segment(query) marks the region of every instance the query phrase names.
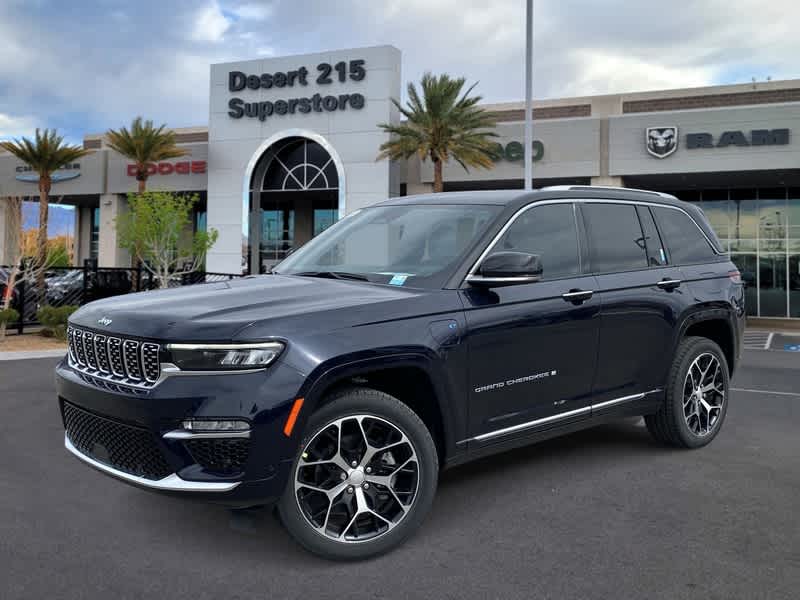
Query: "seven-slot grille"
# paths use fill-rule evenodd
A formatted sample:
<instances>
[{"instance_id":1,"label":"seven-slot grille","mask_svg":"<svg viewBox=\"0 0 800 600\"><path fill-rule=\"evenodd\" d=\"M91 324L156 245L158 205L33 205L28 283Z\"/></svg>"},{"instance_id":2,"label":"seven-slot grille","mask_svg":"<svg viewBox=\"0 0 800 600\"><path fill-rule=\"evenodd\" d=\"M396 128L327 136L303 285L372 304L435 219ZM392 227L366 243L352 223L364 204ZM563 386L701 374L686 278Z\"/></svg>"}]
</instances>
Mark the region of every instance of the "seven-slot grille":
<instances>
[{"instance_id":1,"label":"seven-slot grille","mask_svg":"<svg viewBox=\"0 0 800 600\"><path fill-rule=\"evenodd\" d=\"M73 445L81 452L118 470L151 480L159 480L171 474L172 470L159 449L154 435L148 430L87 412L67 402L63 402L63 414L66 433Z\"/></svg>"},{"instance_id":2,"label":"seven-slot grille","mask_svg":"<svg viewBox=\"0 0 800 600\"><path fill-rule=\"evenodd\" d=\"M73 368L99 378L134 386L150 387L157 382L160 376L160 365L159 356L160 348L158 344L104 335L70 326L67 331L68 340L69 362Z\"/></svg>"}]
</instances>

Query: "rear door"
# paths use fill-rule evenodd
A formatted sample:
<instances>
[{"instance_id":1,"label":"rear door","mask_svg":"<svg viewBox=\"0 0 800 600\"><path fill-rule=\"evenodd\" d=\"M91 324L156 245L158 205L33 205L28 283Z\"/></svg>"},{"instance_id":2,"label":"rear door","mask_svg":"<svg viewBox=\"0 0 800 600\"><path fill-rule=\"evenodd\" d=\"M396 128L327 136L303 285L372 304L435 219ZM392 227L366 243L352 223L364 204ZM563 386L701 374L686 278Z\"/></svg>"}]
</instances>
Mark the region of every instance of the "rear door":
<instances>
[{"instance_id":1,"label":"rear door","mask_svg":"<svg viewBox=\"0 0 800 600\"><path fill-rule=\"evenodd\" d=\"M680 270L667 264L667 254L655 225L652 214L646 205L598 201L581 203L581 211L586 229L589 252L589 270L596 275L602 303L597 371L593 386L595 412L614 408L639 400L635 396L661 387L671 360L672 338L678 317L688 300L686 287L682 285Z\"/></svg>"},{"instance_id":2,"label":"rear door","mask_svg":"<svg viewBox=\"0 0 800 600\"><path fill-rule=\"evenodd\" d=\"M591 388L597 353L600 301L594 294L597 284L594 276L582 274L582 247L578 233L580 229L574 205L569 202L535 205L520 214L500 237L490 252L497 251L522 251L540 255L543 267L543 276L539 282L487 289L471 288L462 290L468 331L470 399L470 443L482 444L501 441L572 420L588 418Z\"/></svg>"}]
</instances>

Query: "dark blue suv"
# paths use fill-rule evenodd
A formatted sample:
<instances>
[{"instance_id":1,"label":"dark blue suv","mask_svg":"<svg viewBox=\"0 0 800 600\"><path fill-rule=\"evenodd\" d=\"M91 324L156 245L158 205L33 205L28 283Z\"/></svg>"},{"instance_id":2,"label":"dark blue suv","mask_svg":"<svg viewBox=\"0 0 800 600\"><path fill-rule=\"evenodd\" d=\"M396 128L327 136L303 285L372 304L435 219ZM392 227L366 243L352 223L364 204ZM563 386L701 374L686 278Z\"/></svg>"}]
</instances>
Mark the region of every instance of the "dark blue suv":
<instances>
[{"instance_id":1,"label":"dark blue suv","mask_svg":"<svg viewBox=\"0 0 800 600\"><path fill-rule=\"evenodd\" d=\"M145 488L240 507L275 505L286 528L307 549L330 558L361 558L389 550L414 532L430 510L440 469L617 418L641 415L657 441L688 449L706 445L718 434L726 415L730 377L738 360L745 311L742 280L699 209L665 194L626 189L573 186L534 191L471 192L395 198L353 213L286 258L268 275L180 289L135 294L89 303L70 318L68 356L57 368L57 390L66 432L65 447L83 462L120 480Z\"/></svg>"}]
</instances>

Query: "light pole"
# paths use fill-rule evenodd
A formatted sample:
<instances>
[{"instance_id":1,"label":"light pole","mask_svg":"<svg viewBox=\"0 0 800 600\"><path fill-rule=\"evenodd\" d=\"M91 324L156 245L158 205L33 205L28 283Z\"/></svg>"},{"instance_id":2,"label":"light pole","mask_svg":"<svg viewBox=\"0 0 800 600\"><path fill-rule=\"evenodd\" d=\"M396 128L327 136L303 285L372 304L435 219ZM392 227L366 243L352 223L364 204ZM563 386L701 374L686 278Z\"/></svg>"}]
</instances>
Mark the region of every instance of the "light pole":
<instances>
[{"instance_id":1,"label":"light pole","mask_svg":"<svg viewBox=\"0 0 800 600\"><path fill-rule=\"evenodd\" d=\"M532 111L532 63L533 41L532 37L533 15L533 0L527 0L526 17L526 47L525 66L526 70L525 83L526 102L525 115L525 141L524 164L524 189L528 190L532 189L533 170L532 157L533 132Z\"/></svg>"}]
</instances>

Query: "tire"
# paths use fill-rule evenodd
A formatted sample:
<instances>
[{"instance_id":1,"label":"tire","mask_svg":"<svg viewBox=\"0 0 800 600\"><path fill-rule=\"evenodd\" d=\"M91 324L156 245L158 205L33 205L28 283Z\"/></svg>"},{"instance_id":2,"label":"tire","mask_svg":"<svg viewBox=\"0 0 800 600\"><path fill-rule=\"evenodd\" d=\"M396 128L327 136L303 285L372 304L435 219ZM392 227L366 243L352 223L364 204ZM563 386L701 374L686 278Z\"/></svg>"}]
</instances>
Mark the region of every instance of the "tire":
<instances>
[{"instance_id":1,"label":"tire","mask_svg":"<svg viewBox=\"0 0 800 600\"><path fill-rule=\"evenodd\" d=\"M680 448L698 448L709 444L718 434L722 426L727 412L730 386L728 365L724 354L716 343L709 339L700 337L688 337L680 341L668 375L663 404L655 414L645 416L645 423L652 436L661 443ZM704 395L697 395L698 388L702 388Z\"/></svg>"},{"instance_id":2,"label":"tire","mask_svg":"<svg viewBox=\"0 0 800 600\"><path fill-rule=\"evenodd\" d=\"M336 393L310 417L285 491L278 504L278 513L286 529L304 548L324 558L336 560L356 560L379 555L395 548L418 529L431 508L437 486L439 463L436 447L430 433L423 422L409 407L390 395L370 388L347 388Z\"/></svg>"}]
</instances>

